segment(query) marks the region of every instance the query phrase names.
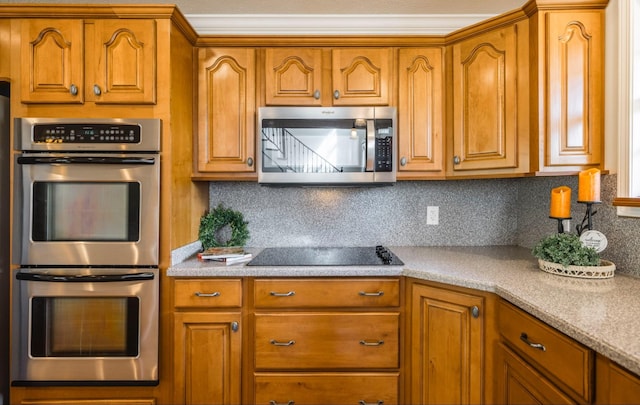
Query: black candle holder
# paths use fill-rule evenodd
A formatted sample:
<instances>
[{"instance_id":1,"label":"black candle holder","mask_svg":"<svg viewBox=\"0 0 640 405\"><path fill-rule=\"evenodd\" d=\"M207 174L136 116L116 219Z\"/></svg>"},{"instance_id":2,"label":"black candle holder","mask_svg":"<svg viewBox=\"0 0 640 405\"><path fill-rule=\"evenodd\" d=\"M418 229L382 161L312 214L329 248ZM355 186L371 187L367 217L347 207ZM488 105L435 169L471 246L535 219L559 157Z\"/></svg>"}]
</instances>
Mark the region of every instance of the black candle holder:
<instances>
[{"instance_id":1,"label":"black candle holder","mask_svg":"<svg viewBox=\"0 0 640 405\"><path fill-rule=\"evenodd\" d=\"M576 231L579 236L586 230L593 230L593 224L592 217L598 212L593 209L593 204L600 204L600 201L576 201L582 204L586 204L586 210L585 215L581 223L576 226Z\"/></svg>"},{"instance_id":2,"label":"black candle holder","mask_svg":"<svg viewBox=\"0 0 640 405\"><path fill-rule=\"evenodd\" d=\"M565 217L563 218L559 217L555 217L549 216L549 218L556 219L558 224L558 233L564 233L564 228L563 221L572 219L572 217Z\"/></svg>"}]
</instances>

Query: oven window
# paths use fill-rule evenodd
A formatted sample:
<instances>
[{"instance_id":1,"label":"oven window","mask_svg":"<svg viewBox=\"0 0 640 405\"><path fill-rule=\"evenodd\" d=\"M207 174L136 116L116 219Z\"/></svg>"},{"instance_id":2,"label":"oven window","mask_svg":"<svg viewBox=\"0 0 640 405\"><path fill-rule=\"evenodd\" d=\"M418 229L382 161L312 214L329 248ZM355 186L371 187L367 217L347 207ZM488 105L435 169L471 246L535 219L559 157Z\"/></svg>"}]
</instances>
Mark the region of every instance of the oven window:
<instances>
[{"instance_id":1,"label":"oven window","mask_svg":"<svg viewBox=\"0 0 640 405\"><path fill-rule=\"evenodd\" d=\"M36 357L136 357L139 351L139 299L135 297L33 297L32 302L32 311L31 355Z\"/></svg>"},{"instance_id":2,"label":"oven window","mask_svg":"<svg viewBox=\"0 0 640 405\"><path fill-rule=\"evenodd\" d=\"M134 182L34 182L33 187L33 232L32 237L34 241L118 241L133 242L139 240L140 207L140 183Z\"/></svg>"}]
</instances>

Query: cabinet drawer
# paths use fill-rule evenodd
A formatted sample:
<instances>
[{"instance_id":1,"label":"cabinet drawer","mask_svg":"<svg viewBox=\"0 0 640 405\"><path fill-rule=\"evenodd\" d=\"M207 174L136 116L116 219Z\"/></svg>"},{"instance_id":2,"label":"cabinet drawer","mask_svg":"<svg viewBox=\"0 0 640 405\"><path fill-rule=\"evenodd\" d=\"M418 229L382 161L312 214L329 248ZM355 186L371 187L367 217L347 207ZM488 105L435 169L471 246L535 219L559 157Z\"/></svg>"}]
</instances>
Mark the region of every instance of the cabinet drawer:
<instances>
[{"instance_id":1,"label":"cabinet drawer","mask_svg":"<svg viewBox=\"0 0 640 405\"><path fill-rule=\"evenodd\" d=\"M279 314L255 314L255 365L257 369L315 369L328 368L351 369L374 368L397 368L399 364L399 313L394 313L283 313Z\"/></svg>"},{"instance_id":2,"label":"cabinet drawer","mask_svg":"<svg viewBox=\"0 0 640 405\"><path fill-rule=\"evenodd\" d=\"M255 281L254 294L256 308L300 308L323 307L380 307L399 306L400 301L399 294L400 283L398 279L365 279L276 279L261 279Z\"/></svg>"},{"instance_id":3,"label":"cabinet drawer","mask_svg":"<svg viewBox=\"0 0 640 405\"><path fill-rule=\"evenodd\" d=\"M328 405L361 404L399 404L398 394L399 378L397 373L257 373L255 377L255 404L282 404L293 403L297 405L308 404Z\"/></svg>"},{"instance_id":4,"label":"cabinet drawer","mask_svg":"<svg viewBox=\"0 0 640 405\"><path fill-rule=\"evenodd\" d=\"M565 386L576 395L586 401L590 401L592 392L590 375L593 368L593 353L586 347L526 313L507 303L501 301L499 312L499 324L500 332L506 341L521 354L544 370L548 376L560 385Z\"/></svg>"},{"instance_id":5,"label":"cabinet drawer","mask_svg":"<svg viewBox=\"0 0 640 405\"><path fill-rule=\"evenodd\" d=\"M238 279L176 279L174 286L175 308L182 308L240 307L242 304L242 282Z\"/></svg>"}]
</instances>

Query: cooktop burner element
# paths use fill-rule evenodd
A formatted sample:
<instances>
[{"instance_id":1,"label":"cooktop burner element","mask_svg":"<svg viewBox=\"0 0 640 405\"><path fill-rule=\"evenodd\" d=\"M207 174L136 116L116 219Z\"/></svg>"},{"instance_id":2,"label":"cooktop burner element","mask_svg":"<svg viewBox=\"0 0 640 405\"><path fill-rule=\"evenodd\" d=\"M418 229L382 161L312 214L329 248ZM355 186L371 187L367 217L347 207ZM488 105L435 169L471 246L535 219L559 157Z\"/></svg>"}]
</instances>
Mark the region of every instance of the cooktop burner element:
<instances>
[{"instance_id":1,"label":"cooktop burner element","mask_svg":"<svg viewBox=\"0 0 640 405\"><path fill-rule=\"evenodd\" d=\"M404 263L387 248L380 246L374 247L297 247L275 248L267 248L262 251L252 260L246 266L364 266L387 265L403 265Z\"/></svg>"}]
</instances>

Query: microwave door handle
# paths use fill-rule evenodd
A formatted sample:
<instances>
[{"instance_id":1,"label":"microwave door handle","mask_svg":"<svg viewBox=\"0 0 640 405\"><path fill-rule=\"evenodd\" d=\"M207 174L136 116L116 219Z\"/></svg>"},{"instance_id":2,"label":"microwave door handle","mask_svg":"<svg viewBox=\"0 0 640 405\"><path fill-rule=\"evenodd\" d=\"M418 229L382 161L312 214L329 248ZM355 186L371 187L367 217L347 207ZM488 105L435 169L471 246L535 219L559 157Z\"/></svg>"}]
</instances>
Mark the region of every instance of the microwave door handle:
<instances>
[{"instance_id":1,"label":"microwave door handle","mask_svg":"<svg viewBox=\"0 0 640 405\"><path fill-rule=\"evenodd\" d=\"M146 272L126 274L85 275L56 275L37 273L16 272L16 279L20 280L29 281L58 282L115 282L138 281L153 280L155 276L153 272Z\"/></svg>"},{"instance_id":2,"label":"microwave door handle","mask_svg":"<svg viewBox=\"0 0 640 405\"><path fill-rule=\"evenodd\" d=\"M17 164L128 164L151 165L155 164L155 158L125 157L94 157L90 156L74 157L65 156L59 157L21 156L17 159Z\"/></svg>"},{"instance_id":3,"label":"microwave door handle","mask_svg":"<svg viewBox=\"0 0 640 405\"><path fill-rule=\"evenodd\" d=\"M375 150L375 126L373 120L367 120L366 123L367 151L366 158L366 163L365 172L374 172Z\"/></svg>"}]
</instances>

